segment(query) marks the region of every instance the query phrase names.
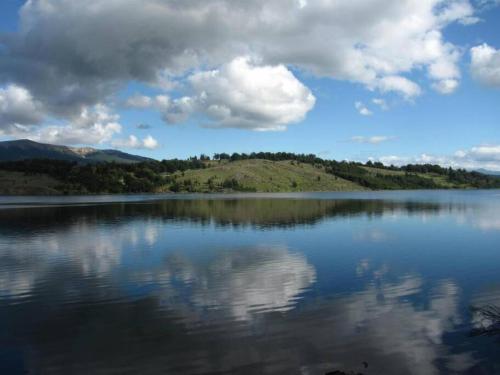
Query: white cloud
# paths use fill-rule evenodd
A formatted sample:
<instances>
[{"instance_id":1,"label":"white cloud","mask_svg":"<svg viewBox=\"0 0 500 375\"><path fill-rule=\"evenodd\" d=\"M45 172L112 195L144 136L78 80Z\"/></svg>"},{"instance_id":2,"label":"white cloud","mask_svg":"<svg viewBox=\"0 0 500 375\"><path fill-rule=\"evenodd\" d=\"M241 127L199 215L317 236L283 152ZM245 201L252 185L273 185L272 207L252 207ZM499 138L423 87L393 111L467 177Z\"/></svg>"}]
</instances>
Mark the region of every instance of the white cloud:
<instances>
[{"instance_id":1,"label":"white cloud","mask_svg":"<svg viewBox=\"0 0 500 375\"><path fill-rule=\"evenodd\" d=\"M482 146L477 146L465 151L458 151L455 155L455 159L461 159L478 162L494 163L498 163L500 166L500 145L480 145ZM495 169L500 169L499 167Z\"/></svg>"},{"instance_id":2,"label":"white cloud","mask_svg":"<svg viewBox=\"0 0 500 375\"><path fill-rule=\"evenodd\" d=\"M134 135L129 135L129 137L125 139L117 139L112 142L113 147L127 148L140 149L147 149L152 150L158 148L160 143L150 135L147 136L141 140Z\"/></svg>"},{"instance_id":3,"label":"white cloud","mask_svg":"<svg viewBox=\"0 0 500 375\"><path fill-rule=\"evenodd\" d=\"M458 52L455 50L449 51L449 59L438 59L432 63L429 67L429 75L438 81L442 80L446 80L457 79L461 76L458 68L456 64L458 60L459 56ZM452 49L451 45L444 45L440 48L448 49L446 48Z\"/></svg>"},{"instance_id":4,"label":"white cloud","mask_svg":"<svg viewBox=\"0 0 500 375\"><path fill-rule=\"evenodd\" d=\"M0 133L7 134L18 131L22 131L23 127L34 125L36 125L44 119L44 112L41 103L35 100L30 92L23 87L12 84L0 89Z\"/></svg>"},{"instance_id":5,"label":"white cloud","mask_svg":"<svg viewBox=\"0 0 500 375\"><path fill-rule=\"evenodd\" d=\"M368 109L362 102L358 101L354 104L355 107L361 115L365 116L369 116L373 114L373 112Z\"/></svg>"},{"instance_id":6,"label":"white cloud","mask_svg":"<svg viewBox=\"0 0 500 375\"><path fill-rule=\"evenodd\" d=\"M470 2L466 0L457 0L453 1L448 1L447 7L439 14L438 19L442 22L446 23L450 22L457 21L457 20L463 24L473 24L478 21L476 21L476 17L471 16L474 14L474 9Z\"/></svg>"},{"instance_id":7,"label":"white cloud","mask_svg":"<svg viewBox=\"0 0 500 375\"><path fill-rule=\"evenodd\" d=\"M238 63L249 74L267 76L273 71L288 82L292 82L286 67L293 66L314 75L359 83L382 92L397 92L410 99L421 94L421 87L405 76L418 71L426 72L432 86L441 92L448 93L454 90L461 75L458 69L459 49L445 40L443 31L450 23L459 22L469 24L476 21L474 9L468 0L432 0L310 1L282 0L270 2L263 0L173 1L137 0L77 2L70 0L27 1L21 10L19 31L3 41L0 63L4 82L12 82L25 87L53 116L67 118L77 116L82 107L103 102L130 81L142 82L168 91L185 80L186 75L201 68L211 70L194 74L200 80L199 84L215 90L223 87L224 74ZM233 126L256 129L256 115L263 115L268 122L262 129L279 129L289 123L282 109L283 102L262 112L253 110L249 118L240 104L235 106L234 98L223 92L211 92L212 108L202 107L202 112L213 116L215 126ZM272 80L278 86L269 87L260 79L261 89L278 90L282 101L289 87ZM186 103L182 102L168 121L182 121ZM260 66L251 65L248 69L237 56L253 56ZM297 108L292 98L291 113L292 122L307 110ZM247 95L250 89L248 85L243 88ZM242 78L237 84L246 84ZM278 111L270 115L269 110Z\"/></svg>"},{"instance_id":8,"label":"white cloud","mask_svg":"<svg viewBox=\"0 0 500 375\"><path fill-rule=\"evenodd\" d=\"M193 95L174 99L164 95L153 97L132 97L127 101L130 106L142 108L146 107L155 108L162 112L162 118L168 123L178 123L184 121L195 112L203 113L209 120L208 126L219 128L240 128L263 131L283 130L290 124L301 121L313 107L315 103L315 98L309 89L296 79L292 72L282 65L272 66L262 66L256 65L247 57L239 57L215 70L198 72L191 75L188 80Z\"/></svg>"},{"instance_id":9,"label":"white cloud","mask_svg":"<svg viewBox=\"0 0 500 375\"><path fill-rule=\"evenodd\" d=\"M119 116L104 104L97 104L91 107L83 106L77 115L69 117L63 125L47 125L43 123L48 117L41 103L35 100L29 91L22 87L14 85L10 85L0 91L0 135L27 138L36 141L59 144L82 144L91 145L100 144L110 141L116 134L121 132L122 127L119 123ZM148 144L152 145L150 139Z\"/></svg>"},{"instance_id":10,"label":"white cloud","mask_svg":"<svg viewBox=\"0 0 500 375\"><path fill-rule=\"evenodd\" d=\"M457 88L459 84L460 83L456 80L452 79L447 79L440 81L433 84L432 87L437 91L442 94L450 94L454 92Z\"/></svg>"},{"instance_id":11,"label":"white cloud","mask_svg":"<svg viewBox=\"0 0 500 375\"><path fill-rule=\"evenodd\" d=\"M88 107L83 108L78 116L71 118L69 124L65 125L49 126L42 128L38 131L33 133L28 137L36 141L59 144L86 144L88 145L104 143L110 141L113 136L121 132L122 127L118 122L120 117L111 111L106 105L99 104L90 108Z\"/></svg>"},{"instance_id":12,"label":"white cloud","mask_svg":"<svg viewBox=\"0 0 500 375\"><path fill-rule=\"evenodd\" d=\"M159 144L157 140L155 139L150 135L148 135L148 136L144 138L142 142L144 147L148 149L154 149L159 147Z\"/></svg>"},{"instance_id":13,"label":"white cloud","mask_svg":"<svg viewBox=\"0 0 500 375\"><path fill-rule=\"evenodd\" d=\"M126 102L127 106L140 109L157 109L162 115L162 119L169 124L176 124L187 120L188 117L194 112L196 103L194 98L186 96L180 98L172 99L167 95L159 95L152 97L141 95L137 95L129 98Z\"/></svg>"},{"instance_id":14,"label":"white cloud","mask_svg":"<svg viewBox=\"0 0 500 375\"><path fill-rule=\"evenodd\" d=\"M388 110L389 108L388 104L387 103L384 99L380 98L374 98L373 100L372 98L372 103L378 106L383 110Z\"/></svg>"},{"instance_id":15,"label":"white cloud","mask_svg":"<svg viewBox=\"0 0 500 375\"><path fill-rule=\"evenodd\" d=\"M377 144L396 139L394 137L384 136L373 136L369 137L361 136L355 136L351 138L351 142L362 143L373 144Z\"/></svg>"},{"instance_id":16,"label":"white cloud","mask_svg":"<svg viewBox=\"0 0 500 375\"><path fill-rule=\"evenodd\" d=\"M134 95L136 96L129 97L126 102L127 106L135 108L148 108L152 106L153 102L152 98L149 97L144 95Z\"/></svg>"},{"instance_id":17,"label":"white cloud","mask_svg":"<svg viewBox=\"0 0 500 375\"><path fill-rule=\"evenodd\" d=\"M394 155L385 155L387 156L375 157L370 157L369 160L382 162L385 165L402 165L409 164L411 159L406 157Z\"/></svg>"},{"instance_id":18,"label":"white cloud","mask_svg":"<svg viewBox=\"0 0 500 375\"><path fill-rule=\"evenodd\" d=\"M484 44L471 48L470 52L471 54L471 73L479 82L485 85L495 87L500 87L500 51L486 44Z\"/></svg>"},{"instance_id":19,"label":"white cloud","mask_svg":"<svg viewBox=\"0 0 500 375\"><path fill-rule=\"evenodd\" d=\"M408 100L418 96L422 93L420 86L414 82L404 77L400 76L388 76L382 78L375 82L374 82L373 86L379 89L382 93L395 92L401 93Z\"/></svg>"},{"instance_id":20,"label":"white cloud","mask_svg":"<svg viewBox=\"0 0 500 375\"><path fill-rule=\"evenodd\" d=\"M284 130L287 125L301 121L313 107L315 103L315 98L309 89L296 79L292 72L283 65L269 66L258 66L252 63L248 57L240 57L216 70L197 73L190 77L189 81L197 95L198 105L202 106L204 112L212 121L211 126L218 127L232 127L256 130Z\"/></svg>"},{"instance_id":21,"label":"white cloud","mask_svg":"<svg viewBox=\"0 0 500 375\"><path fill-rule=\"evenodd\" d=\"M482 145L473 147L467 150L458 150L452 155L432 155L424 153L418 156L405 156L389 155L372 159L377 160L387 165L393 164L396 165L403 165L411 163L423 163L438 164L446 167L450 166L456 168L477 169L481 168L494 171L500 171L500 145Z\"/></svg>"},{"instance_id":22,"label":"white cloud","mask_svg":"<svg viewBox=\"0 0 500 375\"><path fill-rule=\"evenodd\" d=\"M167 123L172 124L176 124L181 123L187 120L191 114L195 111L196 102L196 98L186 96L171 100L165 100L165 104L160 107L163 109L162 115L162 119Z\"/></svg>"}]
</instances>

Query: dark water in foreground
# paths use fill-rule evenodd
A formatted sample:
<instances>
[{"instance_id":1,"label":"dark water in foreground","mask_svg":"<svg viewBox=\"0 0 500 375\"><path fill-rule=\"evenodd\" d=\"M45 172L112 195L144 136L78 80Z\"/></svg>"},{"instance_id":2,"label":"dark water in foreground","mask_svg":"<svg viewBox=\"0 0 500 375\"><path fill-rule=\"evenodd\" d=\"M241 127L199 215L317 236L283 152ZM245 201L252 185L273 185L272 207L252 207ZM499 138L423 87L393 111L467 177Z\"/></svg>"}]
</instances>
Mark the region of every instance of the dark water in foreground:
<instances>
[{"instance_id":1,"label":"dark water in foreground","mask_svg":"<svg viewBox=\"0 0 500 375\"><path fill-rule=\"evenodd\" d=\"M184 196L161 201L156 197L114 197L115 202L105 203L106 199L85 197L76 199L0 198L0 374L324 374L332 370L354 371L366 374L500 374L500 345L495 337L471 337L468 333L482 322L468 307L500 303L500 191L260 195L233 197Z\"/></svg>"}]
</instances>

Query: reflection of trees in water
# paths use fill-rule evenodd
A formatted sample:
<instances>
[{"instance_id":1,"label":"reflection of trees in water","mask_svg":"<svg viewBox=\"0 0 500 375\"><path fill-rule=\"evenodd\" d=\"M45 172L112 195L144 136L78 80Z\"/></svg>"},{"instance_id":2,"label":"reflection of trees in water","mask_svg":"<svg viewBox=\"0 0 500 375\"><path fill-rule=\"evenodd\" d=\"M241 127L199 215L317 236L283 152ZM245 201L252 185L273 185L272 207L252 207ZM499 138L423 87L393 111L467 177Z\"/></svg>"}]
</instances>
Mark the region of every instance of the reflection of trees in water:
<instances>
[{"instance_id":1,"label":"reflection of trees in water","mask_svg":"<svg viewBox=\"0 0 500 375\"><path fill-rule=\"evenodd\" d=\"M208 225L214 224L220 226L292 227L298 225L312 225L323 219L361 215L371 216L394 215L417 215L424 214L437 215L438 213L461 209L461 206L446 204L390 201L378 200L323 200L301 199L224 199L220 200L167 200L158 202L105 204L86 206L73 206L39 207L0 210L0 222L2 232L13 231L18 232L44 230L49 230L53 227L73 225L78 222L97 223L95 222L110 223L119 221L142 220L148 218L169 221L185 221Z\"/></svg>"}]
</instances>

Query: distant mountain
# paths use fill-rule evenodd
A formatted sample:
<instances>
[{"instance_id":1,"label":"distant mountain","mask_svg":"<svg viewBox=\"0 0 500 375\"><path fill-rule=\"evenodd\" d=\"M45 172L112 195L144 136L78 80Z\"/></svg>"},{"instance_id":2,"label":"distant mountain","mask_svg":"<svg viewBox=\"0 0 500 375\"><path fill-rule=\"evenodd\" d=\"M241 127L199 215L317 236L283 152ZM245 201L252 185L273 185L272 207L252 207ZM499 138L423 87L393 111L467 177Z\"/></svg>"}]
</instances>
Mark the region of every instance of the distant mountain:
<instances>
[{"instance_id":1,"label":"distant mountain","mask_svg":"<svg viewBox=\"0 0 500 375\"><path fill-rule=\"evenodd\" d=\"M0 142L0 161L12 161L30 159L53 159L71 161L75 161L85 163L111 162L124 163L134 163L151 160L152 159L123 152L111 149L105 150L90 148L80 148L40 143L25 139L19 140Z\"/></svg>"}]
</instances>

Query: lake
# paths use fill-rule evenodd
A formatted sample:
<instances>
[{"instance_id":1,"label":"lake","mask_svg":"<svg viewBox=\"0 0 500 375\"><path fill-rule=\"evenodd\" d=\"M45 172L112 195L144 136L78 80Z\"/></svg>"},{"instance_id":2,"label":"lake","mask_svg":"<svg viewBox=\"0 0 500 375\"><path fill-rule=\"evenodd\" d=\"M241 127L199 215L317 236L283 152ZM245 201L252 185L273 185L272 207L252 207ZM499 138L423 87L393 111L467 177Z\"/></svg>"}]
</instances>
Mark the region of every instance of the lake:
<instances>
[{"instance_id":1,"label":"lake","mask_svg":"<svg viewBox=\"0 0 500 375\"><path fill-rule=\"evenodd\" d=\"M322 374L339 371L367 374L500 374L500 345L496 336L472 334L492 327L493 322L471 307L500 306L500 190L484 191L422 191L347 193L61 197L0 197L0 374Z\"/></svg>"}]
</instances>

